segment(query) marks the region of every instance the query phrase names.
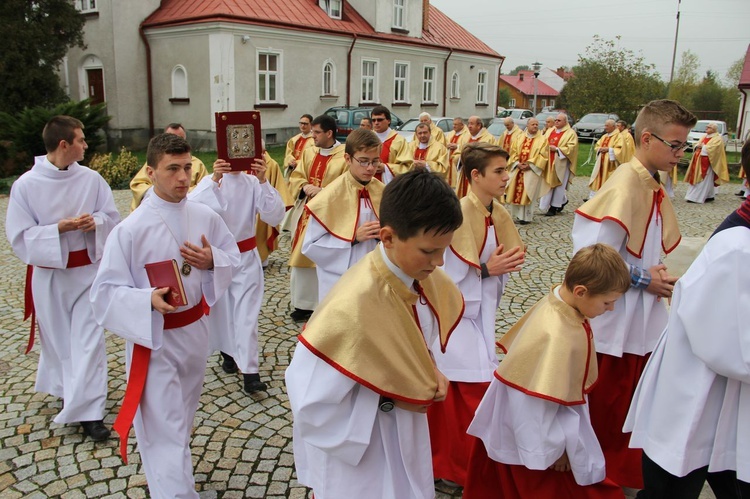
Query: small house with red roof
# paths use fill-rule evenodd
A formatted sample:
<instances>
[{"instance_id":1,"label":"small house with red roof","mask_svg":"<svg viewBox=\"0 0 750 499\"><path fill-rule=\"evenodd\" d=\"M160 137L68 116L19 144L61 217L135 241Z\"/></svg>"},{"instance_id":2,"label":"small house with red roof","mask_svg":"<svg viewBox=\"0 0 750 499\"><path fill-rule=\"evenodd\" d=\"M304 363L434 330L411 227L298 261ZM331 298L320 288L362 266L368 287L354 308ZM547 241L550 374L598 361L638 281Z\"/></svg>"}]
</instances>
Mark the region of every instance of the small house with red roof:
<instances>
[{"instance_id":1,"label":"small house with red roof","mask_svg":"<svg viewBox=\"0 0 750 499\"><path fill-rule=\"evenodd\" d=\"M750 139L750 44L745 55L744 63L739 82L738 87L741 93L741 99L738 119L737 134L737 138L741 139L743 142Z\"/></svg>"},{"instance_id":2,"label":"small house with red roof","mask_svg":"<svg viewBox=\"0 0 750 499\"><path fill-rule=\"evenodd\" d=\"M143 0L128 2L109 0L75 0L85 19L85 49L71 48L59 71L70 98L105 101L110 115L109 145L143 146L150 136L172 122L180 122L189 130L192 146L207 149L214 145L214 112L260 109L265 142L281 143L296 132L298 117L306 112L315 116L334 106L387 106L402 119L418 116L423 110L433 115L491 117L496 106L496 85L503 57L425 0Z\"/></svg>"},{"instance_id":3,"label":"small house with red roof","mask_svg":"<svg viewBox=\"0 0 750 499\"><path fill-rule=\"evenodd\" d=\"M498 89L506 88L510 91L511 99L509 105L510 108L517 108L530 109L536 114L546 107L555 107L556 100L559 98L559 91L546 83L540 78L535 78L533 71L527 70L519 71L517 75L500 75L498 81ZM533 109L533 102L535 91L535 86L537 96L536 109Z\"/></svg>"}]
</instances>

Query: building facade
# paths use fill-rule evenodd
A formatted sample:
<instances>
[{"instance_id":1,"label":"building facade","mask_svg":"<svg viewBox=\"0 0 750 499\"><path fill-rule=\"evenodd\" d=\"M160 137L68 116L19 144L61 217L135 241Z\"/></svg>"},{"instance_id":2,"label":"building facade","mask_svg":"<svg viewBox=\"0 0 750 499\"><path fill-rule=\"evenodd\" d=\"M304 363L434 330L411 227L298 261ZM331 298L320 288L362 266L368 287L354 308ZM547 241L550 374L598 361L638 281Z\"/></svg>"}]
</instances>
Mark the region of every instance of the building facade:
<instances>
[{"instance_id":1,"label":"building facade","mask_svg":"<svg viewBox=\"0 0 750 499\"><path fill-rule=\"evenodd\" d=\"M329 107L386 105L403 120L425 111L434 115L491 117L496 106L496 88L503 57L430 5L428 0L239 0L230 3L217 0L181 1L177 0L118 2L111 0L77 0L78 7L87 18L85 29L86 50L71 49L60 72L71 99L102 99L112 117L109 132L109 146L144 147L152 133L172 122L181 122L189 131L193 147L210 150L215 146L214 112L259 109L264 137L269 144L280 143L296 132L300 114L320 115Z\"/></svg>"}]
</instances>

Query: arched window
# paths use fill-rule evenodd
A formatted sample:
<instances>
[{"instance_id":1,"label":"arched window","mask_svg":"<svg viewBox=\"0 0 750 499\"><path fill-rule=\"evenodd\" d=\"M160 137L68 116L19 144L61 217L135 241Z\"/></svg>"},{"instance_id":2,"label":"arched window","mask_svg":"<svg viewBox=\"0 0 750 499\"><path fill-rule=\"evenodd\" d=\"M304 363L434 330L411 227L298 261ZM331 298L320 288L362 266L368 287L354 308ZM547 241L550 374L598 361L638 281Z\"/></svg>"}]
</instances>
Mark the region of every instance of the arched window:
<instances>
[{"instance_id":1,"label":"arched window","mask_svg":"<svg viewBox=\"0 0 750 499\"><path fill-rule=\"evenodd\" d=\"M333 61L329 60L326 60L323 65L322 74L322 96L330 96L335 95L335 67Z\"/></svg>"},{"instance_id":2,"label":"arched window","mask_svg":"<svg viewBox=\"0 0 750 499\"><path fill-rule=\"evenodd\" d=\"M188 98L188 82L186 69L181 65L176 65L172 71L172 98L182 99L183 98Z\"/></svg>"},{"instance_id":3,"label":"arched window","mask_svg":"<svg viewBox=\"0 0 750 499\"><path fill-rule=\"evenodd\" d=\"M453 72L451 79L450 94L450 98L455 99L460 99L460 81L458 72Z\"/></svg>"}]
</instances>

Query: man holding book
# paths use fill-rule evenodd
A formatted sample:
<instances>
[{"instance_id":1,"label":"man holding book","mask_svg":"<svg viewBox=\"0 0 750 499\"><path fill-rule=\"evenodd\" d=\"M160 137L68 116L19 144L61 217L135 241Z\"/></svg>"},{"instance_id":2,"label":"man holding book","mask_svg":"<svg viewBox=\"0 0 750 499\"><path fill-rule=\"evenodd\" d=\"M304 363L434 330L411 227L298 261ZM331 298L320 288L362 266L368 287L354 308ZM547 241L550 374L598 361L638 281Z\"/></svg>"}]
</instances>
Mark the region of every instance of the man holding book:
<instances>
[{"instance_id":1,"label":"man holding book","mask_svg":"<svg viewBox=\"0 0 750 499\"><path fill-rule=\"evenodd\" d=\"M240 262L238 245L221 217L205 206L186 199L191 177L190 145L178 135L164 133L150 140L147 156L147 173L153 184L153 194L110 234L90 296L96 318L101 325L127 341L128 384L123 403L114 426L121 438L121 452L124 458L130 425L134 425L140 453L151 495L155 498L197 498L189 446L193 420L199 402L208 354L208 325L204 315L204 305L213 306L229 287L234 269ZM177 307L169 303L170 288L178 287L181 281L186 305ZM160 264L159 275L166 279L151 282L146 271L147 264Z\"/></svg>"}]
</instances>

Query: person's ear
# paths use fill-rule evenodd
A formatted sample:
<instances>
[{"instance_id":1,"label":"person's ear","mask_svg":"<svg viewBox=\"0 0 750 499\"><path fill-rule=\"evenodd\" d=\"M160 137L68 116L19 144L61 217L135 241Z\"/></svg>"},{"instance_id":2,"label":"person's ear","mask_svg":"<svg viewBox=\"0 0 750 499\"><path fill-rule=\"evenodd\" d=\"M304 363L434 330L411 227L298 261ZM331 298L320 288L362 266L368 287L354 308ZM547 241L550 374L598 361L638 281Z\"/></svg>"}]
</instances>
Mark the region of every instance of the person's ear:
<instances>
[{"instance_id":1,"label":"person's ear","mask_svg":"<svg viewBox=\"0 0 750 499\"><path fill-rule=\"evenodd\" d=\"M586 286L580 285L575 285L573 289L573 295L579 298L584 298L588 292L588 290Z\"/></svg>"},{"instance_id":2,"label":"person's ear","mask_svg":"<svg viewBox=\"0 0 750 499\"><path fill-rule=\"evenodd\" d=\"M388 249L393 248L394 240L396 236L393 230L390 226L382 226L379 232L379 238L384 247Z\"/></svg>"}]
</instances>

